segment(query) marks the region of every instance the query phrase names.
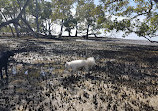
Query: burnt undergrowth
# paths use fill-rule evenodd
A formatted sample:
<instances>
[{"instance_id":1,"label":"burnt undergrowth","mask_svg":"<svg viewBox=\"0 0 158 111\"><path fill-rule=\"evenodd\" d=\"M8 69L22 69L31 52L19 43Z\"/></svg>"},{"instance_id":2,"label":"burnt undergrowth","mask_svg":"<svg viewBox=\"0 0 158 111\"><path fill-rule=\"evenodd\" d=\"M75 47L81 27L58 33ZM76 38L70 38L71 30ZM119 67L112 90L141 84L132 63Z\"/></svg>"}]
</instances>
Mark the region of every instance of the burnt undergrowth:
<instances>
[{"instance_id":1,"label":"burnt undergrowth","mask_svg":"<svg viewBox=\"0 0 158 111\"><path fill-rule=\"evenodd\" d=\"M22 106L24 110L28 109L33 110L38 110L48 108L56 110L62 110L62 107L68 109L74 108L62 105L70 102L71 106L71 100L77 101L78 105L80 103L85 104L92 99L92 107L94 104L94 110L101 109L99 101L104 104L108 104L105 110L118 110L121 104L123 105L125 110L133 109L137 107L141 110L145 110L150 109L154 110L154 106L149 105L149 103L140 100L136 97L141 93L143 95L142 98L145 98L158 95L158 88L157 90L158 82L158 72L157 68L158 54L158 46L153 46L133 45L117 43L108 43L108 40L102 41L90 42L66 41L53 40L49 39L27 39L19 42L19 46L11 50L18 50L17 53L22 55L23 59L31 57L27 60L31 61L31 58L35 59L34 57L34 53L37 54L41 57L45 58L36 63L32 62L31 63L23 61L19 62L16 60L12 60L9 65L9 84L5 85L3 80L0 81L1 99L3 99L5 103L1 103L0 107L9 109L16 110ZM64 65L66 61L70 61L76 59L85 59L88 57L95 57L97 65L91 69L89 73L83 70L78 73L72 74L69 72L65 72ZM12 75L12 68L15 63L18 69L16 75ZM131 90L135 92L133 95L137 99L131 99L131 96L126 93ZM1 50L6 50L9 45L0 45ZM45 77L41 76L41 66L47 75ZM127 100L126 105L118 102ZM25 73L28 69L28 75L25 75ZM51 72L49 68L53 68ZM83 89L83 93L79 91ZM119 95L122 99L118 99ZM28 53L33 53L31 56ZM61 103L57 100L63 101ZM57 102L53 104L54 100ZM120 92L124 90L124 93ZM74 97L75 94L78 97ZM123 88L127 88L126 90Z\"/></svg>"}]
</instances>

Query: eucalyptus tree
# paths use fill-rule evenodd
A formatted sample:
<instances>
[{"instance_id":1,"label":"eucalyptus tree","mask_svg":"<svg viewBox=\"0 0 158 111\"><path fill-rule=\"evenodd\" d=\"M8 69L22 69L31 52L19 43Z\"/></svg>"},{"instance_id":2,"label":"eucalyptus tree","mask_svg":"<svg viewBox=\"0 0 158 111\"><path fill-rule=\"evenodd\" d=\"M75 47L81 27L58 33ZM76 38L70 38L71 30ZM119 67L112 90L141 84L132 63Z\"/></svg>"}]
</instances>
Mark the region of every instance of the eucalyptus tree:
<instances>
[{"instance_id":1,"label":"eucalyptus tree","mask_svg":"<svg viewBox=\"0 0 158 111\"><path fill-rule=\"evenodd\" d=\"M69 17L69 14L70 16L72 12L71 11L72 7L73 9L73 5L75 1L76 0L52 0L52 5L53 3L52 7L53 7L52 17L52 21L58 21L56 22L60 21L61 29L60 30L59 37L61 37L63 30L63 28L64 24L63 24L65 20Z\"/></svg>"},{"instance_id":2,"label":"eucalyptus tree","mask_svg":"<svg viewBox=\"0 0 158 111\"><path fill-rule=\"evenodd\" d=\"M32 21L35 21L31 23L31 28L32 26L35 32L36 30L37 36L38 36L40 29L40 17L41 13L40 15L41 11L42 3L40 3L44 0L31 0L29 5L28 8L27 12L28 10L29 19L32 19Z\"/></svg>"},{"instance_id":3,"label":"eucalyptus tree","mask_svg":"<svg viewBox=\"0 0 158 111\"><path fill-rule=\"evenodd\" d=\"M71 34L71 30L74 29L77 23L77 20L71 15L68 16L70 17L65 18L63 25L66 27L65 31L67 31L69 35L70 38Z\"/></svg>"},{"instance_id":4,"label":"eucalyptus tree","mask_svg":"<svg viewBox=\"0 0 158 111\"><path fill-rule=\"evenodd\" d=\"M25 18L24 20L26 21L26 17L23 17L27 15L26 14L25 9L29 2L25 0L1 0L1 7L2 11L1 9L1 14L3 14L3 18L5 18L5 22L7 23L8 21L12 21L11 24L12 22L15 29L17 36L18 38L20 35L21 29L23 24L22 23L22 19L20 18ZM12 30L13 30L11 26L10 25L8 26L12 29L11 30L14 37L14 34Z\"/></svg>"},{"instance_id":5,"label":"eucalyptus tree","mask_svg":"<svg viewBox=\"0 0 158 111\"><path fill-rule=\"evenodd\" d=\"M96 23L100 21L101 21L102 18L104 18L104 11L102 10L102 6L100 5L101 6L97 6L94 4L94 0L79 0L78 3L76 11L77 11L76 14L77 19L78 17L78 21L80 25L79 26L79 30L84 31L86 30L86 36L85 34L86 39L88 39L88 35L94 34L96 37L97 30L99 33L99 30L97 29L101 28L101 25ZM89 33L90 32L92 33Z\"/></svg>"},{"instance_id":6,"label":"eucalyptus tree","mask_svg":"<svg viewBox=\"0 0 158 111\"><path fill-rule=\"evenodd\" d=\"M135 33L136 34L140 37L143 37L147 39L151 42L155 42L150 40L151 38L158 37L158 7L157 0L118 0L101 0L104 4L104 10L106 14L113 16L115 15L117 17L114 21L110 22L104 24L106 30L111 30L122 31L126 34L123 35L126 36L131 33ZM120 17L125 18L121 20L116 19Z\"/></svg>"},{"instance_id":7,"label":"eucalyptus tree","mask_svg":"<svg viewBox=\"0 0 158 111\"><path fill-rule=\"evenodd\" d=\"M94 1L92 0L88 1L90 0L79 0L78 2L76 15L81 19L79 19L80 21L79 30L80 30L82 31L87 30L86 35L87 40L88 38L88 34L90 25L93 25L94 21L93 12L93 10L95 7Z\"/></svg>"},{"instance_id":8,"label":"eucalyptus tree","mask_svg":"<svg viewBox=\"0 0 158 111\"><path fill-rule=\"evenodd\" d=\"M7 17L8 13L7 16L4 12L6 11L4 11L5 7L4 6L10 2L7 1L0 1L0 23L2 23L4 21L8 21ZM13 29L10 24L9 27L12 33L12 36L15 37ZM7 30L6 30L7 32L9 31Z\"/></svg>"},{"instance_id":9,"label":"eucalyptus tree","mask_svg":"<svg viewBox=\"0 0 158 111\"><path fill-rule=\"evenodd\" d=\"M38 0L36 0L36 21L37 29L37 33L39 33L39 20L38 22L39 18L39 5Z\"/></svg>"},{"instance_id":10,"label":"eucalyptus tree","mask_svg":"<svg viewBox=\"0 0 158 111\"><path fill-rule=\"evenodd\" d=\"M25 10L28 5L30 1L31 0L26 0L24 5L23 5L21 9L17 15L16 18L13 18L5 22L2 22L0 25L0 29L5 26L9 25L10 24L15 24L20 26L19 22L20 20L24 22L25 24L29 29L34 36L36 36L36 32L35 34L34 32L26 19L21 16L24 14ZM2 6L1 9L3 9ZM3 1L4 0L2 0L2 1Z\"/></svg>"},{"instance_id":11,"label":"eucalyptus tree","mask_svg":"<svg viewBox=\"0 0 158 111\"><path fill-rule=\"evenodd\" d=\"M15 19L18 13L16 12L19 12L19 8L18 5L15 0L4 0L6 1L2 0L0 2L1 2L0 5L1 3L0 7L1 7L0 13L5 21L5 22L8 21L8 17L10 19ZM20 36L19 33L18 25L14 23L13 24L15 28L16 33L18 37ZM10 28L12 32L12 35L15 36L13 32L13 30L11 26L9 25Z\"/></svg>"},{"instance_id":12,"label":"eucalyptus tree","mask_svg":"<svg viewBox=\"0 0 158 111\"><path fill-rule=\"evenodd\" d=\"M42 27L41 28L41 32L44 32L46 36L48 32L49 35L52 35L51 32L52 29L51 28L53 24L51 18L52 20L52 3L48 1L43 1L42 3L41 10L41 14L40 12L41 18L40 17L41 21L42 22L40 22Z\"/></svg>"}]
</instances>

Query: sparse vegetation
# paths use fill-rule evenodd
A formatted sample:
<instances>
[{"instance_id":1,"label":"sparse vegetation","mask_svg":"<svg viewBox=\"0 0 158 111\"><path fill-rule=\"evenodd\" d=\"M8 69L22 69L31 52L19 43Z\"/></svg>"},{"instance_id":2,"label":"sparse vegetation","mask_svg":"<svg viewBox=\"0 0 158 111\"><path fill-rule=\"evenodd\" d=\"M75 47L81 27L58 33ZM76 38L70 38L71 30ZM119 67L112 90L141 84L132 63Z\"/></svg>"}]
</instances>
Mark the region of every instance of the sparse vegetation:
<instances>
[{"instance_id":1,"label":"sparse vegetation","mask_svg":"<svg viewBox=\"0 0 158 111\"><path fill-rule=\"evenodd\" d=\"M109 110L158 110L158 86L158 69L157 71L158 63L158 50L157 44L151 44L150 41L147 48L146 45L140 45L141 43L136 43L136 41L115 39L103 38L97 41L93 38L89 41L75 41L75 39L63 40L44 39L26 38L17 39L1 38L0 42L1 50L8 48L12 50L17 48L21 49L11 60L9 67L9 80L7 85L5 84L5 80L0 80L0 93L1 95L0 100L2 101L0 104L0 108L5 108L11 110L75 110L79 111L96 110L102 111ZM95 57L97 66L93 68L89 74L80 70L78 75L72 76L70 72L66 72L64 66L66 61L70 61L78 59L84 59L91 56ZM11 70L14 65L17 70L17 74L13 75ZM45 72L45 76L41 75L41 70ZM2 45L7 43L9 39L9 45ZM28 75L24 74L28 69ZM38 62L34 59L41 59ZM16 43L19 47L15 47Z\"/></svg>"},{"instance_id":2,"label":"sparse vegetation","mask_svg":"<svg viewBox=\"0 0 158 111\"><path fill-rule=\"evenodd\" d=\"M158 4L157 0L0 0L0 52L13 51L15 55L12 57L8 56L6 60L3 52L0 56L0 74L2 73L4 78L0 80L0 111L37 111L102 111L125 111L131 110L150 111L158 111L158 41L156 41L156 37L158 37ZM112 38L100 37L103 33L107 36L111 33L113 35L126 37L130 34L134 34L140 37L147 39L149 41L140 41L116 39ZM78 74L73 74L69 71L65 70L65 62L71 71ZM96 66L89 71L88 68L95 64L96 61ZM94 57L94 59L86 59L90 57ZM74 62L74 60L80 60L80 62ZM84 66L88 72L82 69ZM77 68L81 68L81 70L77 70Z\"/></svg>"}]
</instances>

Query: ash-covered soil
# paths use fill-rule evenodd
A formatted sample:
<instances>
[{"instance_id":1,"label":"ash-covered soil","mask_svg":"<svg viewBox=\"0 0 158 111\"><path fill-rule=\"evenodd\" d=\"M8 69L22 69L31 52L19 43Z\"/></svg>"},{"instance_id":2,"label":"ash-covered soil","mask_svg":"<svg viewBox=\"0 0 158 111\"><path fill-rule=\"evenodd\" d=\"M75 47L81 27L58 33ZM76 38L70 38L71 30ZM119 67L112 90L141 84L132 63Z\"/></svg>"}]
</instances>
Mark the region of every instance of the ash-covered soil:
<instances>
[{"instance_id":1,"label":"ash-covered soil","mask_svg":"<svg viewBox=\"0 0 158 111\"><path fill-rule=\"evenodd\" d=\"M10 60L8 72L9 74L9 80L7 85L5 79L0 81L0 110L5 111L34 111L32 110L41 111L109 111L107 110L116 111L140 111L149 111L158 110L158 44L152 44L148 42L105 38L94 40L94 39L86 41L74 38L72 39L55 40L51 39L19 38L4 38L0 38L0 51L9 50L17 50L17 53ZM66 61L69 61L79 59L85 59L88 57L95 57L97 65L88 73L83 70L79 71L75 74L71 75L71 72L65 71L64 65Z\"/></svg>"}]
</instances>

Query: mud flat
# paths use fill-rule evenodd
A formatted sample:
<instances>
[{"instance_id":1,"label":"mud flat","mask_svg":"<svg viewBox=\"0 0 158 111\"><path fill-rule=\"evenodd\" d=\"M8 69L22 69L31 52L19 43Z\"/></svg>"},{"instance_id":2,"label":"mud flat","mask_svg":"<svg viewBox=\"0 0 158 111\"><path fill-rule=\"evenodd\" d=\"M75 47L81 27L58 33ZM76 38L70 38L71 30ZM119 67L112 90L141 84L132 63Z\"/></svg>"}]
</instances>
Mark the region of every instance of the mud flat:
<instances>
[{"instance_id":1,"label":"mud flat","mask_svg":"<svg viewBox=\"0 0 158 111\"><path fill-rule=\"evenodd\" d=\"M14 57L10 59L9 68L9 81L7 85L5 79L0 81L0 110L6 111L10 110L11 111L30 111L34 110L45 111L105 111L109 110L114 111L114 110L123 111L133 110L137 111L141 110L150 111L158 111L158 44L153 44L147 41L138 41L117 39L101 38L97 39L91 38L90 40L86 41L79 38L57 40L38 38L40 39L30 38L5 38L0 38L0 51L9 50L18 50ZM92 69L89 74L82 70L75 74L71 75L71 73L65 70L64 66L65 62L77 59L85 59L93 56L96 60L97 66Z\"/></svg>"}]
</instances>

